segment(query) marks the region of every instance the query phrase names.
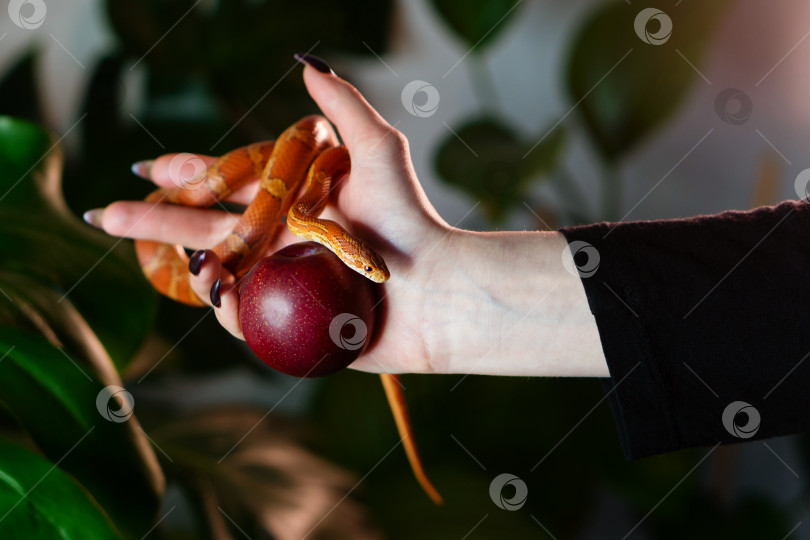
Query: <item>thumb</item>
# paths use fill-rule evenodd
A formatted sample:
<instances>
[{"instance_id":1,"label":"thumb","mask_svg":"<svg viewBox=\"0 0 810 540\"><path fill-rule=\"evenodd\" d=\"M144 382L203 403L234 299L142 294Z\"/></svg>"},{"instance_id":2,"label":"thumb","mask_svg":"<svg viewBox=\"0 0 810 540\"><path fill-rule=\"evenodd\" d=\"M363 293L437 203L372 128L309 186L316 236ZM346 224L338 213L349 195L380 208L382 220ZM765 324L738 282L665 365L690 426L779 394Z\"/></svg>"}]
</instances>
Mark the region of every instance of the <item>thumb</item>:
<instances>
[{"instance_id":1,"label":"thumb","mask_svg":"<svg viewBox=\"0 0 810 540\"><path fill-rule=\"evenodd\" d=\"M336 126L341 137L350 149L364 151L376 145L395 131L366 100L354 86L337 76L331 70L324 72L328 67L324 61L311 55L296 55L297 59L306 65L304 72L304 81L311 96L328 119Z\"/></svg>"}]
</instances>

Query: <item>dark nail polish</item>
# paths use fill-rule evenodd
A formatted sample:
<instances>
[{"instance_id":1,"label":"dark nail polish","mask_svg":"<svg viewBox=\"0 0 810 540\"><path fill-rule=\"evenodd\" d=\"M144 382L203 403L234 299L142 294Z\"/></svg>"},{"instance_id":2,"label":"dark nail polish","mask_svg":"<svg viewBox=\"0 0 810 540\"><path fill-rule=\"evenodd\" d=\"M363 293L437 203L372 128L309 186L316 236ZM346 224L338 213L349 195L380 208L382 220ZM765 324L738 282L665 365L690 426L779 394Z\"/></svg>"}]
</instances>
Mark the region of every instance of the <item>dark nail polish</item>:
<instances>
[{"instance_id":1,"label":"dark nail polish","mask_svg":"<svg viewBox=\"0 0 810 540\"><path fill-rule=\"evenodd\" d=\"M220 296L221 286L221 280L217 279L213 284L210 291L210 299L213 305L218 308L221 307L221 300Z\"/></svg>"},{"instance_id":2,"label":"dark nail polish","mask_svg":"<svg viewBox=\"0 0 810 540\"><path fill-rule=\"evenodd\" d=\"M326 74L334 74L334 73L327 63L322 59L316 56L308 54L295 54L294 57L297 60L314 68L320 72Z\"/></svg>"},{"instance_id":3,"label":"dark nail polish","mask_svg":"<svg viewBox=\"0 0 810 540\"><path fill-rule=\"evenodd\" d=\"M189 261L188 267L190 272L195 276L199 275L202 265L205 259L205 250L198 250L193 253Z\"/></svg>"}]
</instances>

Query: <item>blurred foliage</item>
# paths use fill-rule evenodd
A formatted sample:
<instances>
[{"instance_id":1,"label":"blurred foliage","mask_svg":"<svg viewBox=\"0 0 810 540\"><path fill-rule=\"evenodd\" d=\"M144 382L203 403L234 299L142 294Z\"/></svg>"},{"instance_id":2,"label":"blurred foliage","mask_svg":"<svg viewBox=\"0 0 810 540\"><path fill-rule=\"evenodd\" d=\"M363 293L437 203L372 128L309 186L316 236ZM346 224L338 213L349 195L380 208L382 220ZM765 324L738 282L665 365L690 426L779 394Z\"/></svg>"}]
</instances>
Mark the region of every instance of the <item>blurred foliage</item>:
<instances>
[{"instance_id":1,"label":"blurred foliage","mask_svg":"<svg viewBox=\"0 0 810 540\"><path fill-rule=\"evenodd\" d=\"M707 487L705 475L689 474L708 449L680 452L628 463L623 457L609 407L591 408L605 397L599 381L583 379L498 378L477 376L403 376L417 439L428 473L445 499L444 506L434 507L413 481L375 375L344 371L327 378L313 409L321 448L328 456L358 471L369 471L369 463L378 464L363 482L361 500L367 501L385 527L388 539L464 537L482 518L473 535L478 538L545 538L540 522L557 538L571 538L581 534L608 492L621 499L629 521L626 532L666 496L666 502L649 515L637 533L650 538L711 538L721 530L741 530L740 519L745 515L746 527L779 537L789 531L783 510L772 501L743 499L732 504L721 503ZM529 494L525 506L515 513L496 508L489 496L489 482L502 472L513 473L528 484Z\"/></svg>"},{"instance_id":2,"label":"blurred foliage","mask_svg":"<svg viewBox=\"0 0 810 540\"><path fill-rule=\"evenodd\" d=\"M370 54L364 43L380 54L385 51L392 3L388 1L368 0L344 3L315 0L304 3L237 0L218 2L206 9L191 9L197 2L190 0L108 0L106 4L110 21L120 41L122 55L128 60L127 70L140 65L148 68L147 100L155 109L160 108L165 116L171 116L171 103L178 95L196 93L200 104L207 103L211 107L206 120L203 107L188 112L198 121L216 122L216 138L208 139L205 150L222 153L235 146L268 138L315 108L301 83L300 68L293 59L293 54L307 52L332 58L347 54ZM224 133L232 134L220 143L219 138ZM185 139L177 142L188 145L195 142Z\"/></svg>"},{"instance_id":3,"label":"blurred foliage","mask_svg":"<svg viewBox=\"0 0 810 540\"><path fill-rule=\"evenodd\" d=\"M158 509L163 485L163 478L154 456L134 421L120 423L104 420L97 408L96 399L106 384L89 375L77 359L51 345L43 338L7 328L0 328L0 403L23 426L46 457L58 463L61 468L75 477L102 506L117 525L126 533L136 536L144 534L151 526Z\"/></svg>"},{"instance_id":4,"label":"blurred foliage","mask_svg":"<svg viewBox=\"0 0 810 540\"><path fill-rule=\"evenodd\" d=\"M634 32L634 21L640 9L623 2L606 3L587 17L575 35L568 57L565 77L570 100L579 104L576 112L581 115L598 150L611 162L620 159L631 149L649 136L676 112L698 75L689 63L699 66L715 29L730 2L723 1L683 3L674 10L671 2L663 1L646 2L645 8L653 7L666 10L666 16L671 18L674 29L666 42L658 45L644 43ZM654 34L656 21L649 21L650 29Z\"/></svg>"},{"instance_id":5,"label":"blurred foliage","mask_svg":"<svg viewBox=\"0 0 810 540\"><path fill-rule=\"evenodd\" d=\"M515 9L519 3L514 0L475 0L464 2L460 2L452 0L431 0L431 3L444 22L452 29L457 36L464 40L467 47L477 47L472 52L484 50L484 48L508 26L508 20L514 16L519 10Z\"/></svg>"},{"instance_id":6,"label":"blurred foliage","mask_svg":"<svg viewBox=\"0 0 810 540\"><path fill-rule=\"evenodd\" d=\"M111 517L125 538L141 536L151 527L159 506L164 480L153 453L135 421L120 424L104 421L96 407L96 397L105 386L122 384L116 370L126 366L149 328L155 295L143 283L131 253L116 248L118 242L88 228L71 215L60 195L62 155L57 143L37 125L3 116L0 121L0 244L7 255L0 262L0 405L19 427L24 429L33 447L55 464L10 447L7 464L15 468L0 471L6 483L2 500L16 502L5 506L21 538L44 533L42 512L55 502L48 497L79 491L76 480L89 492L76 498L75 513L68 517L62 512L53 512L53 526L71 533L83 521L101 537L109 537L113 531L94 501ZM59 465L61 471L30 500L26 494L45 467L52 470ZM16 71L17 88L25 88L27 60ZM129 308L118 317L108 316L123 304ZM98 292L123 287L117 296ZM14 428L2 430L8 436L17 432ZM97 474L101 467L109 474Z\"/></svg>"},{"instance_id":7,"label":"blurred foliage","mask_svg":"<svg viewBox=\"0 0 810 540\"><path fill-rule=\"evenodd\" d=\"M592 216L591 221L620 219L621 214L621 180L617 175L616 163L638 144L646 139L677 111L698 75L695 66L700 64L715 29L729 5L727 0L713 2L692 3L674 6L669 2L659 1L646 4L645 9L661 9L664 17L672 21L674 29L661 43L645 43L636 33L641 29L634 26L640 13L638 7L622 2L608 2L588 16L577 31L568 54L565 76L569 99L577 105L577 114L583 119L588 135L605 161L603 173L603 201L601 215ZM660 20L652 19L643 24L643 30L654 35L662 29Z\"/></svg>"},{"instance_id":8,"label":"blurred foliage","mask_svg":"<svg viewBox=\"0 0 810 540\"><path fill-rule=\"evenodd\" d=\"M97 505L77 484L71 477L35 453L0 438L0 509L10 509L0 519L0 534L5 538L25 538L30 540L59 538L65 540L79 540L89 538L101 540L120 538L115 528Z\"/></svg>"},{"instance_id":9,"label":"blurred foliage","mask_svg":"<svg viewBox=\"0 0 810 540\"><path fill-rule=\"evenodd\" d=\"M0 297L0 324L25 327L52 335L62 343L76 342L82 338L73 312L77 310L98 336L119 368L123 368L150 329L155 296L133 265L135 260L130 250L102 233L90 229L68 211L61 197L61 151L47 134L35 125L0 116L0 249L11 256L0 259L0 287L5 292ZM108 315L122 305L130 307L114 319ZM116 295L99 295L98 291L118 290Z\"/></svg>"},{"instance_id":10,"label":"blurred foliage","mask_svg":"<svg viewBox=\"0 0 810 540\"><path fill-rule=\"evenodd\" d=\"M160 415L149 419L156 424L149 430L157 444L165 453L164 467L169 475L180 479L194 502L202 523L206 523L209 531L228 530L235 538L241 534L234 523L251 538L261 538L268 533L277 538L302 538L312 531L320 538L372 539L380 537L380 532L370 521L366 508L353 499L341 500L357 480L352 475L308 451L303 445L306 439L300 428L275 416L268 416L264 410L246 406L223 406L177 415Z\"/></svg>"},{"instance_id":11,"label":"blurred foliage","mask_svg":"<svg viewBox=\"0 0 810 540\"><path fill-rule=\"evenodd\" d=\"M534 179L541 175L546 175L555 167L564 142L563 131L559 129L548 131L539 144L520 140L514 130L497 119L488 117L475 119L459 127L453 137L446 138L438 148L435 160L437 171L447 183L466 192L480 202L486 216L494 223L499 223L529 197L529 190Z\"/></svg>"},{"instance_id":12,"label":"blurred foliage","mask_svg":"<svg viewBox=\"0 0 810 540\"><path fill-rule=\"evenodd\" d=\"M699 66L710 40L729 3L725 0L717 2L682 4L675 10L670 2L658 1L644 6L661 8L672 18L675 31L660 45L647 44L634 32L634 23L640 8L618 1L605 2L586 16L575 33L564 64L564 76L568 97L598 152L605 160L603 174L603 203L599 212L590 212L570 178L553 185L561 202L557 211L569 225L620 218L621 185L616 173L616 163L638 144L646 139L677 111L698 75L690 63ZM489 128L489 136L496 147L514 145L526 149L539 140L542 145L527 155L543 161L543 167L519 166L519 151L513 152L518 158L489 160L473 159L461 152L463 143L475 150L483 145L481 124L486 124L498 100L483 56L496 30L487 35L485 30L505 26L501 18L511 14L512 2L480 1L487 6L476 12L463 4L434 0L434 4L448 26L468 40L475 53L464 63L474 76L479 93L486 92L479 101L487 116L464 120L463 126L479 126L475 131L462 133L461 127L446 135L435 157L436 169L441 179L482 203L484 214L492 224L500 224L525 200L530 208L538 206L533 200L538 183L555 176L565 176L560 157L562 141L547 141L548 131L543 129L534 141L519 142L506 125ZM654 34L657 22L649 21ZM487 39L477 43L485 34Z\"/></svg>"}]
</instances>

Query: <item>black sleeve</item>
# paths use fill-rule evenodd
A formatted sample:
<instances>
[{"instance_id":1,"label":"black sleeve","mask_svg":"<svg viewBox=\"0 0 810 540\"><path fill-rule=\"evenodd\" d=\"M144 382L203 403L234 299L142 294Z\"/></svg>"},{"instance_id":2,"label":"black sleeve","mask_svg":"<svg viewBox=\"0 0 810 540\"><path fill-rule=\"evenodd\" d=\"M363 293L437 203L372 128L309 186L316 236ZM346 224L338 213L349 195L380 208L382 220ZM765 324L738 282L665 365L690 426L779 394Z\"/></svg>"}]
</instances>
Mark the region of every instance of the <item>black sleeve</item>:
<instances>
[{"instance_id":1,"label":"black sleeve","mask_svg":"<svg viewBox=\"0 0 810 540\"><path fill-rule=\"evenodd\" d=\"M632 459L685 448L753 440L810 430L810 299L810 203L793 201L770 207L686 219L589 225L561 230L569 243L597 325L611 377L604 382L626 457Z\"/></svg>"}]
</instances>

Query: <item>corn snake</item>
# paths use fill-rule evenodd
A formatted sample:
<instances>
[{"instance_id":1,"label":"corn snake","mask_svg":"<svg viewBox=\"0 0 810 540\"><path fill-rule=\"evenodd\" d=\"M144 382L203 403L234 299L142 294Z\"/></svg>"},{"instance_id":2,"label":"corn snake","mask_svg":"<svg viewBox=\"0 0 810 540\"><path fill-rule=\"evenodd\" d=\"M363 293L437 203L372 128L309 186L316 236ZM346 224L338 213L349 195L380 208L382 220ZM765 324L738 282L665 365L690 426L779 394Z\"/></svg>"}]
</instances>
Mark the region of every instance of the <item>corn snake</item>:
<instances>
[{"instance_id":1,"label":"corn snake","mask_svg":"<svg viewBox=\"0 0 810 540\"><path fill-rule=\"evenodd\" d=\"M351 235L336 222L316 218L328 201L333 182L350 173L350 156L345 147L338 144L337 136L326 118L316 115L303 118L283 132L277 140L251 144L231 151L221 157L205 171L205 176L187 186L170 189L158 189L145 199L151 202L167 202L186 206L207 207L223 200L240 187L259 178L259 191L227 238L212 248L223 264L238 279L263 257L269 254L269 249L282 227L282 218L286 215L287 228L299 237L320 243L332 251L349 267L375 282L385 282L390 275L383 259L363 241ZM147 240L136 240L135 245L137 256L144 273L155 289L172 299L193 306L207 305L191 289L187 255L183 247ZM397 374L380 374L381 381L408 459L417 481L435 503L441 504L442 498L425 474L415 443L403 391ZM304 180L303 192L296 200L295 196Z\"/></svg>"}]
</instances>

